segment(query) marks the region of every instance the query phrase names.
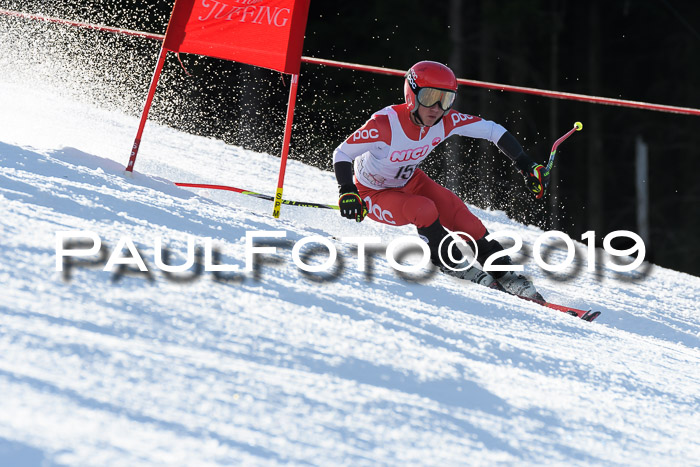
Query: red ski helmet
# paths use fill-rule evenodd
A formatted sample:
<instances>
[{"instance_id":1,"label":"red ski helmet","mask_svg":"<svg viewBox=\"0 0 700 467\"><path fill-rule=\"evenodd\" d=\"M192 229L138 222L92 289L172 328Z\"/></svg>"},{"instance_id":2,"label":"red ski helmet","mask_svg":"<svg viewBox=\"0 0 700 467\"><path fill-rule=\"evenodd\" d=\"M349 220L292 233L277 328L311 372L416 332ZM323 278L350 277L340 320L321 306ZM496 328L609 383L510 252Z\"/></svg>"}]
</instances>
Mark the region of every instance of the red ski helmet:
<instances>
[{"instance_id":1,"label":"red ski helmet","mask_svg":"<svg viewBox=\"0 0 700 467\"><path fill-rule=\"evenodd\" d=\"M415 112L420 104L429 107L439 102L442 109L445 113L450 109L454 101L458 85L456 78L451 69L440 63L432 61L421 61L412 66L407 72L404 87L404 92L405 100L408 105L410 112ZM437 90L438 92L429 91L426 87L432 90Z\"/></svg>"}]
</instances>

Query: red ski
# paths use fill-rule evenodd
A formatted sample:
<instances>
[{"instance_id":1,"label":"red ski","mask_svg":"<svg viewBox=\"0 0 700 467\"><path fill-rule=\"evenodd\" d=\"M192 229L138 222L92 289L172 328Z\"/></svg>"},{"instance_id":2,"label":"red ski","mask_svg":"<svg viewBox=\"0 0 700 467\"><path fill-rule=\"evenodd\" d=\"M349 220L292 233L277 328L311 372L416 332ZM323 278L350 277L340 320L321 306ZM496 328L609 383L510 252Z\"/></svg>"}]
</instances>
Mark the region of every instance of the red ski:
<instances>
[{"instance_id":1,"label":"red ski","mask_svg":"<svg viewBox=\"0 0 700 467\"><path fill-rule=\"evenodd\" d=\"M600 311L595 311L589 310L587 311L570 307L568 306L559 305L540 300L535 299L517 295L520 298L537 303L543 306L557 310L571 315L576 316L586 321L590 322L596 319L601 313Z\"/></svg>"}]
</instances>

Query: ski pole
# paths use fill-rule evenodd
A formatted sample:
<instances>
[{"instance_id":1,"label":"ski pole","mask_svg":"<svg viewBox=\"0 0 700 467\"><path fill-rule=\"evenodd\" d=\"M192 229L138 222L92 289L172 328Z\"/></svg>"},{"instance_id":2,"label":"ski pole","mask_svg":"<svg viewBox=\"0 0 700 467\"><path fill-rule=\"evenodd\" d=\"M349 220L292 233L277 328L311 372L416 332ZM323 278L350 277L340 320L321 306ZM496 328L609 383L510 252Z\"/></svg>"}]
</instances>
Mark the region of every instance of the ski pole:
<instances>
[{"instance_id":1,"label":"ski pole","mask_svg":"<svg viewBox=\"0 0 700 467\"><path fill-rule=\"evenodd\" d=\"M581 122L575 122L574 127L561 137L554 142L546 168L547 171L550 171L552 169L556 153L558 146L572 134L576 131L581 131L583 126Z\"/></svg>"},{"instance_id":2,"label":"ski pole","mask_svg":"<svg viewBox=\"0 0 700 467\"><path fill-rule=\"evenodd\" d=\"M229 186L205 184L183 183L176 182L175 185L182 187L213 189L231 191L250 196L270 201L275 201L275 198L271 196L247 190ZM326 204L310 202L287 200L281 200L282 204L306 207L338 210L339 206Z\"/></svg>"}]
</instances>

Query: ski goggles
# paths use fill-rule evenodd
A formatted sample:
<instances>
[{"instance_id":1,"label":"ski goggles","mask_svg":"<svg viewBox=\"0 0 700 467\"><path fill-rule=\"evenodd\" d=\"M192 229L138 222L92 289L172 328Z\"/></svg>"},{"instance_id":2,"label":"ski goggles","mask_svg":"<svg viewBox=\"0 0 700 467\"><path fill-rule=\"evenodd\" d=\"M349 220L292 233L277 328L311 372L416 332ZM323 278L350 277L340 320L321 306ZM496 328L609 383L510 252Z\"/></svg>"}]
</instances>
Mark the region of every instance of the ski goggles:
<instances>
[{"instance_id":1,"label":"ski goggles","mask_svg":"<svg viewBox=\"0 0 700 467\"><path fill-rule=\"evenodd\" d=\"M440 108L444 111L450 110L456 98L456 93L452 91L434 88L424 87L426 88L420 88L416 96L419 104L425 107L431 107L437 103L439 103Z\"/></svg>"}]
</instances>

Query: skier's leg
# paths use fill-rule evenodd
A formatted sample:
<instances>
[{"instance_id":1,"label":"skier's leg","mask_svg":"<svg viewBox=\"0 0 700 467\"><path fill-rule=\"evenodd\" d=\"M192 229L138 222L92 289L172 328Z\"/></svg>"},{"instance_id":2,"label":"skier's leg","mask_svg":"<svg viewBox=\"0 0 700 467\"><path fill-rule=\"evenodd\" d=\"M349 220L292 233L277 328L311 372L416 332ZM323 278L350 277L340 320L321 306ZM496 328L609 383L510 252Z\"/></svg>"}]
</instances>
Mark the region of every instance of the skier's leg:
<instances>
[{"instance_id":1,"label":"skier's leg","mask_svg":"<svg viewBox=\"0 0 700 467\"><path fill-rule=\"evenodd\" d=\"M463 260L463 255L453 242L449 240L443 241L448 235L447 230L441 225L435 203L427 197L412 193L410 186L397 189L374 190L356 183L361 197L367 205L369 218L382 223L398 226L412 224L416 226L420 237L427 243L431 253L431 261L448 274L494 288L501 288L494 278L477 268L471 268L462 271L450 268L456 268L457 264ZM452 251L447 250L451 247Z\"/></svg>"},{"instance_id":2,"label":"skier's leg","mask_svg":"<svg viewBox=\"0 0 700 467\"><path fill-rule=\"evenodd\" d=\"M430 198L436 205L443 226L454 232L463 232L472 237L463 237L473 251L475 241L478 253L476 260L483 265L486 258L495 252L503 249L497 241L488 241L484 238L489 234L486 227L468 208L464 202L451 191L436 183L421 171L416 171L414 178L419 178L415 188L416 193Z\"/></svg>"},{"instance_id":3,"label":"skier's leg","mask_svg":"<svg viewBox=\"0 0 700 467\"><path fill-rule=\"evenodd\" d=\"M489 271L492 276L496 279L507 292L517 295L544 301L542 295L537 291L532 282L524 276L513 271ZM489 257L498 252L503 250L502 244L494 240L485 240L489 233L486 231L485 235L475 242L478 250L477 259L483 266ZM511 265L512 261L509 256L504 255L495 259L492 263L494 265Z\"/></svg>"},{"instance_id":4,"label":"skier's leg","mask_svg":"<svg viewBox=\"0 0 700 467\"><path fill-rule=\"evenodd\" d=\"M497 240L485 240L489 233L481 221L471 212L463 201L452 192L433 181L421 171L416 171L417 182L414 189L417 194L421 194L433 200L438 210L441 221L446 228L452 231L458 231L468 233L475 241L478 261L482 266L490 256L504 249ZM490 273L508 292L532 298L543 299L532 283L524 276L511 271L490 271ZM492 265L509 265L513 262L509 256L505 255L494 260ZM470 239L465 238L469 246L474 250L474 244Z\"/></svg>"},{"instance_id":5,"label":"skier's leg","mask_svg":"<svg viewBox=\"0 0 700 467\"><path fill-rule=\"evenodd\" d=\"M436 205L442 225L449 230L455 232L464 232L470 235L475 240L482 238L486 232L486 228L481 221L471 212L463 201L451 191L432 180L422 171L418 169L415 174L410 183L414 193L431 199ZM465 240L470 241L466 237Z\"/></svg>"},{"instance_id":6,"label":"skier's leg","mask_svg":"<svg viewBox=\"0 0 700 467\"><path fill-rule=\"evenodd\" d=\"M464 260L463 255L452 240L446 238L449 234L446 229L442 226L438 217L434 223L426 227L419 227L417 230L422 239L428 244L431 254L431 261L445 273L461 279L467 280L492 288L503 290L501 285L489 274L478 268L473 266L465 268L459 264Z\"/></svg>"},{"instance_id":7,"label":"skier's leg","mask_svg":"<svg viewBox=\"0 0 700 467\"><path fill-rule=\"evenodd\" d=\"M359 194L366 204L368 212L367 216L375 221L386 224L399 226L413 224L420 228L431 225L438 217L438 211L433 201L425 197L397 188L392 188L380 190L374 190L356 182Z\"/></svg>"}]
</instances>

